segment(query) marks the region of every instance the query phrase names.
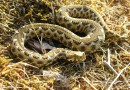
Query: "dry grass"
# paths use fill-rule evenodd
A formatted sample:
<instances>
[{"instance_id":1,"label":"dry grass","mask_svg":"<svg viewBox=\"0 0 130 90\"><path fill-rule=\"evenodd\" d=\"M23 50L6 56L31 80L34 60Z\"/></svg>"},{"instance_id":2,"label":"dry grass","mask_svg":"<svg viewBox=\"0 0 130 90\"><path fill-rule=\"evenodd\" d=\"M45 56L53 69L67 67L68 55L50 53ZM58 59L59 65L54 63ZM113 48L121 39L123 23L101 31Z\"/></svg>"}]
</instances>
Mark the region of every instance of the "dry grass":
<instances>
[{"instance_id":1,"label":"dry grass","mask_svg":"<svg viewBox=\"0 0 130 90\"><path fill-rule=\"evenodd\" d=\"M129 23L126 27L126 30L123 29L128 22L129 21L130 23L130 1L128 0L1 0L0 3L0 89L3 90L39 90L53 90L54 87L55 89L54 81L53 79L45 80L43 76L42 71L43 69L48 70L56 71L60 73L68 78L68 84L70 84L70 90L129 90L130 88L130 32L130 27ZM10 56L12 56L7 48L11 42L12 36L15 31L20 27L28 23L37 22L45 22L54 23L50 21L53 21L54 10L56 10L61 6L65 5L69 5L69 4L73 5L74 4L84 4L90 6L99 12L103 17L108 26L114 33L118 33L119 34L123 37L127 37L127 39L121 42L119 37L117 41L112 37L109 38L105 40L105 45L102 46L102 51L97 51L94 55L96 59L94 60L96 61L90 60L86 61L82 63L63 63L57 62L52 65L49 66L44 68L40 68L40 69L24 62L12 62L16 59ZM52 17L53 18L49 18L49 13L51 13ZM58 90L61 90L61 86L60 89ZM68 88L64 89L67 90Z\"/></svg>"}]
</instances>

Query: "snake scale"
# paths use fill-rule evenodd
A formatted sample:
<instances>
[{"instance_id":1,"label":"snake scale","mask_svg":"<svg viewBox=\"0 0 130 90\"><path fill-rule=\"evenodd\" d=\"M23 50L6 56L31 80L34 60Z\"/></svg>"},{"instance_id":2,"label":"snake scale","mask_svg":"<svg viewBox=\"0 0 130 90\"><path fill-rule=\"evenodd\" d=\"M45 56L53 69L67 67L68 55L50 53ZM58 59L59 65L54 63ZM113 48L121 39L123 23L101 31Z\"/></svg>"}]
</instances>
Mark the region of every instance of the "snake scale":
<instances>
[{"instance_id":1,"label":"snake scale","mask_svg":"<svg viewBox=\"0 0 130 90\"><path fill-rule=\"evenodd\" d=\"M86 54L95 52L102 44L105 38L105 32L107 32L107 28L108 29L103 19L99 13L91 8L85 5L67 5L69 6L64 6L59 9L56 14L56 22L59 24L57 25L45 23L36 23L28 25L26 25L20 28L18 32L14 35L12 44L11 45L11 52L15 55L21 58L23 58L35 65L37 66L48 65L55 61L59 58L64 58L70 61L78 61L76 62L84 61L86 58ZM51 38L58 41L63 44L70 49L59 48L55 48L50 51L47 53L43 54L43 55L36 52L32 51L28 49L24 46L25 42L29 39L37 36L41 36L45 38ZM74 33L73 32L79 33L77 32L83 33L86 35L84 36L79 36Z\"/></svg>"}]
</instances>

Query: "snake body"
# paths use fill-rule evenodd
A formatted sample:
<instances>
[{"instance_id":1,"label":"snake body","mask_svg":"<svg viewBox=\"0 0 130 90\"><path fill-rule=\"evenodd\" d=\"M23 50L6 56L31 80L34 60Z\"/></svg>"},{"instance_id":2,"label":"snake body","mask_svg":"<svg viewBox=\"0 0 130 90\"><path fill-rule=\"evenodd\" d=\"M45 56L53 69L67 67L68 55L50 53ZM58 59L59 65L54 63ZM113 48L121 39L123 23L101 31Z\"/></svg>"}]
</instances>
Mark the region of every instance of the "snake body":
<instances>
[{"instance_id":1,"label":"snake body","mask_svg":"<svg viewBox=\"0 0 130 90\"><path fill-rule=\"evenodd\" d=\"M11 45L11 52L15 55L21 58L23 58L29 61L38 66L46 65L50 64L59 58L64 58L71 61L84 61L86 57L85 55L88 53L91 53L96 51L102 44L105 38L105 35L104 30L108 30L107 29L106 25L102 17L94 10L87 6L80 5L76 5L70 6L64 6L60 8L56 14L56 20L59 25L50 24L46 23L36 23L28 25L26 25L20 28L18 32L14 35L12 44ZM55 40L57 40L64 45L69 48L69 50L67 49L61 48L57 48L53 49L47 53L43 55L30 50L25 47L24 44L28 39L35 37L38 37L41 36L45 38L52 38ZM72 32L76 32L76 33L80 32L85 33L86 36L82 37L79 36Z\"/></svg>"}]
</instances>

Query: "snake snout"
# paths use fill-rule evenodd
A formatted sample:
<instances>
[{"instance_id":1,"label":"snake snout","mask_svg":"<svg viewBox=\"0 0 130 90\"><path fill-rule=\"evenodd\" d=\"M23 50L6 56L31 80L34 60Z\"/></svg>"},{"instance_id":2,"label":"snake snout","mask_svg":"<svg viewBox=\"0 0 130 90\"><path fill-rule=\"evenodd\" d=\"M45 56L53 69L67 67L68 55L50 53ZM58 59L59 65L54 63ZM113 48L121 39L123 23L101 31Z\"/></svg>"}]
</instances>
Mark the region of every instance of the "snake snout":
<instances>
[{"instance_id":1,"label":"snake snout","mask_svg":"<svg viewBox=\"0 0 130 90\"><path fill-rule=\"evenodd\" d=\"M68 54L67 58L69 61L76 62L81 62L86 60L86 56L84 52L78 51L73 51L73 53Z\"/></svg>"}]
</instances>

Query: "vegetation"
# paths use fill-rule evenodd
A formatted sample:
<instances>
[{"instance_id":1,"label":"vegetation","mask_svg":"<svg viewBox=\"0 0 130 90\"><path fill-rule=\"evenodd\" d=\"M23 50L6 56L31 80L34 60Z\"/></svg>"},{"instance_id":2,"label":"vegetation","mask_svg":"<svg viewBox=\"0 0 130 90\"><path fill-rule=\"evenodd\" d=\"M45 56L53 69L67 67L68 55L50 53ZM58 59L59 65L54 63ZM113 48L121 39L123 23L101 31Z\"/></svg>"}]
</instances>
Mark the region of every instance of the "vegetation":
<instances>
[{"instance_id":1,"label":"vegetation","mask_svg":"<svg viewBox=\"0 0 130 90\"><path fill-rule=\"evenodd\" d=\"M61 89L68 90L111 90L109 89L118 90L126 90L130 89L130 22L130 0L1 0L0 3L0 90L19 90L23 89L28 90L63 90ZM122 41L121 38L115 39L114 37L106 38L105 43L102 47L102 50L95 52L92 56L92 58L88 58L85 62L80 63L76 63L62 62L58 61L48 67L38 68L28 63L22 61L18 62L18 59L13 56L10 52L10 44L12 39L13 34L22 26L26 24L39 22L42 23L48 22L49 23L54 23L54 15L58 8L64 5L71 5L78 4L87 5L93 8L99 12L103 17L105 21L108 26L113 32L118 34L122 37L128 37ZM67 77L69 86L69 88L58 86L55 83L55 79L44 79L43 70L49 70L57 72Z\"/></svg>"}]
</instances>

